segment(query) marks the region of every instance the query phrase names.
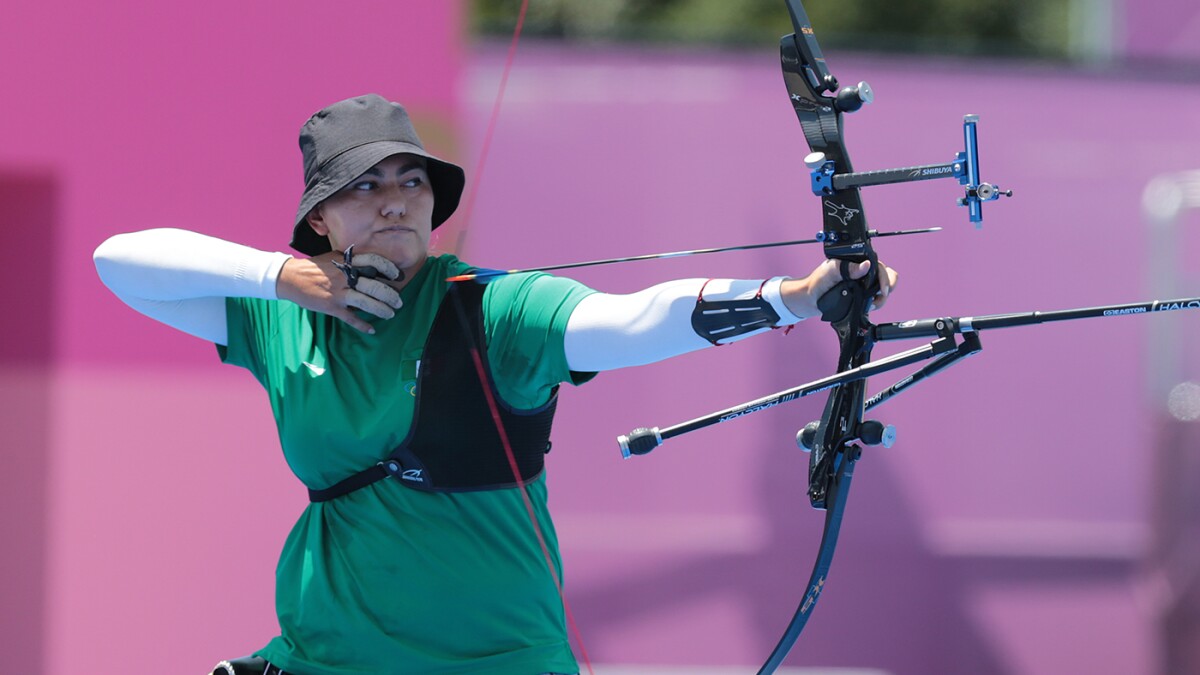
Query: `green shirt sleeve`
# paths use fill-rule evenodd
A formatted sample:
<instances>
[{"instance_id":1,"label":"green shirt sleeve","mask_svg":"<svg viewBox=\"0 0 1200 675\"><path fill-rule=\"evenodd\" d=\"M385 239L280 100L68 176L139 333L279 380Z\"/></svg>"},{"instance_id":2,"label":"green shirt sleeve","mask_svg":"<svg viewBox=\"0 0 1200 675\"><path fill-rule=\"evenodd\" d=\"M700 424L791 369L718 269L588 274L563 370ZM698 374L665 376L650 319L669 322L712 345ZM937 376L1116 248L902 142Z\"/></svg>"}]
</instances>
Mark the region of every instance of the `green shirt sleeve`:
<instances>
[{"instance_id":1,"label":"green shirt sleeve","mask_svg":"<svg viewBox=\"0 0 1200 675\"><path fill-rule=\"evenodd\" d=\"M579 385L591 379L596 373L573 372L569 368L565 354L565 332L570 315L580 301L595 291L574 280L540 273L507 275L489 283L484 298L484 318L488 341L488 358L500 395L512 406L522 409L536 408L549 400L554 387L563 382Z\"/></svg>"},{"instance_id":2,"label":"green shirt sleeve","mask_svg":"<svg viewBox=\"0 0 1200 675\"><path fill-rule=\"evenodd\" d=\"M231 298L226 298L227 346L217 345L218 354L223 363L243 367L250 371L261 384L267 386L266 342L272 339L278 329L275 302L251 298Z\"/></svg>"}]
</instances>

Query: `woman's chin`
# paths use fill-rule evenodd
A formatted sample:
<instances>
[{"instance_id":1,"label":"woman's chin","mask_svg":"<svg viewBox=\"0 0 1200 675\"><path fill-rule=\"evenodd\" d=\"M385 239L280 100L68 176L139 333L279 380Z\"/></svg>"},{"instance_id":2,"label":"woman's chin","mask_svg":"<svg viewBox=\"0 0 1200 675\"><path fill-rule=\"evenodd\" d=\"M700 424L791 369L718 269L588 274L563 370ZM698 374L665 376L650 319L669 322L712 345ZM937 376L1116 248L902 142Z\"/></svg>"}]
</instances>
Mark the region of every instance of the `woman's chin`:
<instances>
[{"instance_id":1,"label":"woman's chin","mask_svg":"<svg viewBox=\"0 0 1200 675\"><path fill-rule=\"evenodd\" d=\"M428 255L428 247L419 245L411 240L406 242L398 241L399 237L378 237L373 237L367 242L355 246L355 253L374 253L390 260L401 269L405 269L422 264Z\"/></svg>"}]
</instances>

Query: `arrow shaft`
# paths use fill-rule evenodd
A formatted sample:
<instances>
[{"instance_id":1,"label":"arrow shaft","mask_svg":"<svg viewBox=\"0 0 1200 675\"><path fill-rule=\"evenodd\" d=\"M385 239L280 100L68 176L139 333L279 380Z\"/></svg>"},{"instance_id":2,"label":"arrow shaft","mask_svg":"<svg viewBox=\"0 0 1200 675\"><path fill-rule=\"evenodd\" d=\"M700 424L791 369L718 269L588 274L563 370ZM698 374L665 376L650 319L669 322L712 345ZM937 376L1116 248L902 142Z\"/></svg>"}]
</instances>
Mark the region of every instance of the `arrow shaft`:
<instances>
[{"instance_id":1,"label":"arrow shaft","mask_svg":"<svg viewBox=\"0 0 1200 675\"><path fill-rule=\"evenodd\" d=\"M689 250L606 259L529 268L505 270L481 270L475 273L450 277L447 281L467 281L520 273L569 269L646 260L672 258L725 252L822 243L822 238L809 239ZM874 233L871 237L885 237L934 232L942 228L929 228L897 231L881 233Z\"/></svg>"}]
</instances>

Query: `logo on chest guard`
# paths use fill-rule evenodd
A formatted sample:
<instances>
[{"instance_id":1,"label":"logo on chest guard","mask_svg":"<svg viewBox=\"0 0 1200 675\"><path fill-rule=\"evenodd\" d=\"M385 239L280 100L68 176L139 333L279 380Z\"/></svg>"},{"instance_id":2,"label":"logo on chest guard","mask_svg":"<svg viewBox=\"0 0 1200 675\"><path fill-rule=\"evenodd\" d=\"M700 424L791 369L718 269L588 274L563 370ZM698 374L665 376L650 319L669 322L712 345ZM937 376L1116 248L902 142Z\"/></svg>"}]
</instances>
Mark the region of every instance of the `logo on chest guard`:
<instances>
[{"instance_id":1,"label":"logo on chest guard","mask_svg":"<svg viewBox=\"0 0 1200 675\"><path fill-rule=\"evenodd\" d=\"M401 474L401 479L416 482L424 482L423 473L423 469L408 469Z\"/></svg>"}]
</instances>

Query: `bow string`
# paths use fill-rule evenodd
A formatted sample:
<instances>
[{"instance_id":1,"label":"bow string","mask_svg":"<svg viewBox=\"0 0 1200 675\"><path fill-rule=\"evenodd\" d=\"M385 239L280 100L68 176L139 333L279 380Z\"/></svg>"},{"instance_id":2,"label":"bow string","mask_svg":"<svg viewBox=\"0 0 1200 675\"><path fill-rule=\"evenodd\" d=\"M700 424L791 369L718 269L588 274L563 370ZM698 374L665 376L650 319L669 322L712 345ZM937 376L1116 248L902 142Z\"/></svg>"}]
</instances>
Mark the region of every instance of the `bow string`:
<instances>
[{"instance_id":1,"label":"bow string","mask_svg":"<svg viewBox=\"0 0 1200 675\"><path fill-rule=\"evenodd\" d=\"M514 478L514 490L519 492L533 533L541 551L545 567L561 602L566 622L579 648L581 658L589 674L595 674L580 631L566 596L544 532L529 494L529 484L523 480L515 453L499 412L481 352L487 346L477 344L469 327L467 314L455 285L451 283L448 292L455 307L463 333L467 336L470 355L503 449ZM530 0L522 0L507 55L478 159L475 165L476 175L474 186L464 206L462 217L465 224L458 237L458 251L464 247L474 208L503 101L508 79L514 63Z\"/></svg>"}]
</instances>

